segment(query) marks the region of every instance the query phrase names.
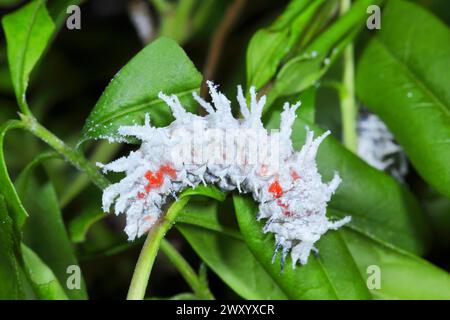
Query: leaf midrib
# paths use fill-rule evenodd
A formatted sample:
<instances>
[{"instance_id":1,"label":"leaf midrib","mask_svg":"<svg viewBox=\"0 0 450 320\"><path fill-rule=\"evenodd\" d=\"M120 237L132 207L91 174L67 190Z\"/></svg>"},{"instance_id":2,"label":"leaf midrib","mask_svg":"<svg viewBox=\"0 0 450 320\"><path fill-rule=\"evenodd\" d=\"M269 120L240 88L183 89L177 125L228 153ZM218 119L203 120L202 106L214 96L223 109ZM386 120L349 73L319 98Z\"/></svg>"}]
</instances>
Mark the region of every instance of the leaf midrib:
<instances>
[{"instance_id":1,"label":"leaf midrib","mask_svg":"<svg viewBox=\"0 0 450 320\"><path fill-rule=\"evenodd\" d=\"M20 97L21 101L22 102L25 89L24 84L24 74L25 63L26 53L28 49L29 44L32 30L36 21L38 11L44 3L43 1L40 1L37 5L34 12L33 13L27 32L25 44L22 51L21 52L19 68L19 74L20 78L19 85L19 91L21 95Z\"/></svg>"},{"instance_id":2,"label":"leaf midrib","mask_svg":"<svg viewBox=\"0 0 450 320\"><path fill-rule=\"evenodd\" d=\"M120 111L116 111L107 116L96 121L97 124L102 124L124 116L128 114L128 113L132 113L140 111L150 106L164 102L157 97L147 101L139 101L132 103L128 104L120 105L116 108ZM194 91L199 90L199 87L196 87L183 91L176 93L170 93L181 97L185 96Z\"/></svg>"},{"instance_id":3,"label":"leaf midrib","mask_svg":"<svg viewBox=\"0 0 450 320\"><path fill-rule=\"evenodd\" d=\"M325 276L325 277L329 284L336 298L336 299L340 300L340 298L338 294L337 289L334 285L333 282L330 277L327 270L323 264L321 260L320 256L316 259L320 267L320 269Z\"/></svg>"},{"instance_id":4,"label":"leaf midrib","mask_svg":"<svg viewBox=\"0 0 450 320\"><path fill-rule=\"evenodd\" d=\"M429 97L434 101L436 105L438 105L447 116L450 117L450 112L443 101L427 86L427 84L420 80L417 74L404 62L401 59L395 52L391 50L387 44L379 37L375 37L373 41L380 44L385 51L403 70L416 85L420 89Z\"/></svg>"}]
</instances>

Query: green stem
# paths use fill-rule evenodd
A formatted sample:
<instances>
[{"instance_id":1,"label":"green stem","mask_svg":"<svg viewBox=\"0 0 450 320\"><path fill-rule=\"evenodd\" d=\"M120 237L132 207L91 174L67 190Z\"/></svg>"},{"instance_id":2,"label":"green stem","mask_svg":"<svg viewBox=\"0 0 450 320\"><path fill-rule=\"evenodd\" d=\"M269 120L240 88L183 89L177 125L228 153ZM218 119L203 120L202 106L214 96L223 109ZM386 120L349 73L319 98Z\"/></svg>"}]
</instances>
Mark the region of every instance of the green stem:
<instances>
[{"instance_id":1,"label":"green stem","mask_svg":"<svg viewBox=\"0 0 450 320\"><path fill-rule=\"evenodd\" d=\"M90 181L89 177L81 173L76 176L70 186L67 187L62 195L60 201L60 205L62 209L75 198L79 194L83 191ZM90 158L90 162L94 163L98 161L101 162L106 162L110 161L112 157L116 154L120 147L120 144L112 144L107 141L99 143L95 150Z\"/></svg>"},{"instance_id":2,"label":"green stem","mask_svg":"<svg viewBox=\"0 0 450 320\"><path fill-rule=\"evenodd\" d=\"M35 135L50 146L56 151L67 159L71 163L80 170L84 171L93 182L96 185L101 189L105 189L110 183L97 169L95 165L88 161L81 152L67 145L56 136L40 124L33 116L20 114L23 123L26 129Z\"/></svg>"},{"instance_id":3,"label":"green stem","mask_svg":"<svg viewBox=\"0 0 450 320\"><path fill-rule=\"evenodd\" d=\"M149 278L160 244L167 231L172 227L179 212L187 203L189 201L189 197L183 197L171 205L166 214L161 216L159 220L152 228L149 232L136 264L129 289L127 297L128 300L140 300L144 299Z\"/></svg>"},{"instance_id":4,"label":"green stem","mask_svg":"<svg viewBox=\"0 0 450 320\"><path fill-rule=\"evenodd\" d=\"M357 114L358 111L355 99L354 70L354 47L352 42L345 49L343 55L344 60L343 65L343 76L342 80L345 90L340 91L341 112L343 132L343 142L346 147L353 152L357 152L357 130L356 126ZM348 11L351 5L351 0L341 0L340 11L341 15Z\"/></svg>"},{"instance_id":5,"label":"green stem","mask_svg":"<svg viewBox=\"0 0 450 320\"><path fill-rule=\"evenodd\" d=\"M207 286L204 285L196 273L189 264L177 250L171 245L169 241L163 239L161 243L161 249L171 262L177 269L186 281L193 291L196 296L201 299L208 300L214 299L214 297Z\"/></svg>"}]
</instances>

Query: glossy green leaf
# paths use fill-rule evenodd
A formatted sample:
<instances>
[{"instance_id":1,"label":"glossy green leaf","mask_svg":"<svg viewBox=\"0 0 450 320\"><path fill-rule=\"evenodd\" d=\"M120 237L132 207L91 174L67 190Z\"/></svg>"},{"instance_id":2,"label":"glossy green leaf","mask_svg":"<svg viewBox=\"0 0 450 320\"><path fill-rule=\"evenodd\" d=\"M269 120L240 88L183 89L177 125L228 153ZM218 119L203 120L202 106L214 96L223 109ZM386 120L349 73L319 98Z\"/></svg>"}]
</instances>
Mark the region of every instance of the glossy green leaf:
<instances>
[{"instance_id":1,"label":"glossy green leaf","mask_svg":"<svg viewBox=\"0 0 450 320\"><path fill-rule=\"evenodd\" d=\"M30 73L44 51L48 42L52 35L54 28L53 22L46 9L44 0L35 0L16 11L4 17L2 22L6 37L7 45L7 52L10 70L17 99L22 111L26 112L28 107L26 102L25 95L29 80Z\"/></svg>"},{"instance_id":2,"label":"glossy green leaf","mask_svg":"<svg viewBox=\"0 0 450 320\"><path fill-rule=\"evenodd\" d=\"M243 237L256 258L289 298L294 299L369 299L370 295L354 262L352 257L339 233L331 231L324 235L318 243L319 254L310 256L306 265L293 268L291 262L291 257L287 257L283 272L280 272L281 264L279 254L274 261L272 259L275 247L273 234L263 232L264 222L256 220L258 208L251 198L235 195L234 199L236 214Z\"/></svg>"},{"instance_id":3,"label":"glossy green leaf","mask_svg":"<svg viewBox=\"0 0 450 320\"><path fill-rule=\"evenodd\" d=\"M328 205L332 208L338 210L344 215L352 215L352 221L348 224L372 238L376 238L383 242L389 243L408 251L418 254L423 254L427 245L428 228L417 201L408 190L391 177L371 167L355 155L342 146L333 136L328 136L319 147L317 158L318 168L324 181L330 181L336 170L343 180ZM322 129L297 117L293 127L292 140L297 151L303 144L306 136L305 126L309 126L317 136L323 133ZM276 109L267 114L266 128L270 129L279 127L280 110Z\"/></svg>"},{"instance_id":4,"label":"glossy green leaf","mask_svg":"<svg viewBox=\"0 0 450 320\"><path fill-rule=\"evenodd\" d=\"M191 201L188 206L183 209L178 216L176 222L201 227L213 231L215 231L240 240L241 236L238 231L223 225L219 220L219 216L217 212L216 204L212 202ZM202 214L198 214L201 210Z\"/></svg>"},{"instance_id":5,"label":"glossy green leaf","mask_svg":"<svg viewBox=\"0 0 450 320\"><path fill-rule=\"evenodd\" d=\"M68 299L60 283L51 270L39 257L36 253L25 245L22 243L21 248L22 254L26 271L31 281L35 292L38 298L44 300L66 300Z\"/></svg>"},{"instance_id":6,"label":"glossy green leaf","mask_svg":"<svg viewBox=\"0 0 450 320\"><path fill-rule=\"evenodd\" d=\"M238 294L246 299L285 299L286 296L264 270L237 233L227 232L219 232L227 229L220 224L218 217L218 203L209 201L197 205L190 203L180 212L176 226L192 247L206 264L229 286ZM202 221L206 221L210 222L199 227L198 223L189 224L189 219L185 220L182 217L186 214L190 216L197 215Z\"/></svg>"},{"instance_id":7,"label":"glossy green leaf","mask_svg":"<svg viewBox=\"0 0 450 320\"><path fill-rule=\"evenodd\" d=\"M369 5L378 4L382 3L382 0L359 0L352 5L351 9L323 32L314 41L286 63L277 74L273 87L269 93L267 106L270 106L277 97L286 96L297 94L316 83L326 72L339 56L348 43L350 43L356 35L359 29L363 28L367 15L366 10Z\"/></svg>"},{"instance_id":8,"label":"glossy green leaf","mask_svg":"<svg viewBox=\"0 0 450 320\"><path fill-rule=\"evenodd\" d=\"M250 42L247 51L247 83L248 87L252 85L259 89L265 84L274 76L281 61L291 50L300 37L309 27L314 16L326 0L320 0L312 2L305 0L295 0L290 2L286 9L269 28L259 30L255 33Z\"/></svg>"},{"instance_id":9,"label":"glossy green leaf","mask_svg":"<svg viewBox=\"0 0 450 320\"><path fill-rule=\"evenodd\" d=\"M67 268L72 265L78 265L73 248L69 239L59 207L58 200L53 186L49 183L40 185L33 176L28 174L28 170L26 168L20 177L16 180L17 189L30 215L25 224L23 230L23 240L26 245L33 249L58 278L61 283L65 283L68 277ZM86 286L83 279L81 279L81 289L66 289L67 296L73 299L87 299Z\"/></svg>"},{"instance_id":10,"label":"glossy green leaf","mask_svg":"<svg viewBox=\"0 0 450 320\"><path fill-rule=\"evenodd\" d=\"M404 149L410 160L421 176L437 190L450 198L450 79L446 71L450 69L450 31L447 26L417 4L400 0L390 1L384 11L381 30L367 46L357 68L357 93L368 108L381 117Z\"/></svg>"},{"instance_id":11,"label":"glossy green leaf","mask_svg":"<svg viewBox=\"0 0 450 320\"><path fill-rule=\"evenodd\" d=\"M373 270L368 267L373 266L378 267L380 278L380 287L373 287L371 292L376 299L437 299L450 300L450 277L449 273L433 265L427 261L391 246L386 246L380 243L378 243L355 231L345 230L343 234L350 250L363 276L369 284L376 285L370 277L376 276Z\"/></svg>"},{"instance_id":12,"label":"glossy green leaf","mask_svg":"<svg viewBox=\"0 0 450 320\"><path fill-rule=\"evenodd\" d=\"M12 219L9 215L3 196L0 193L0 284L0 300L7 299L23 299L24 294L19 273L20 266L16 254L18 251L19 247Z\"/></svg>"},{"instance_id":13,"label":"glossy green leaf","mask_svg":"<svg viewBox=\"0 0 450 320\"><path fill-rule=\"evenodd\" d=\"M81 142L91 139L118 137L117 129L123 125L141 124L144 120L145 114L149 113L153 125L161 126L166 125L173 119L169 108L162 100L157 97L161 91L167 94L176 94L186 108L190 111L194 111L196 106L192 98L192 92L199 89L202 78L200 74L181 48L174 41L167 38L159 38L143 49L118 72L104 92L89 116L83 129Z\"/></svg>"}]
</instances>

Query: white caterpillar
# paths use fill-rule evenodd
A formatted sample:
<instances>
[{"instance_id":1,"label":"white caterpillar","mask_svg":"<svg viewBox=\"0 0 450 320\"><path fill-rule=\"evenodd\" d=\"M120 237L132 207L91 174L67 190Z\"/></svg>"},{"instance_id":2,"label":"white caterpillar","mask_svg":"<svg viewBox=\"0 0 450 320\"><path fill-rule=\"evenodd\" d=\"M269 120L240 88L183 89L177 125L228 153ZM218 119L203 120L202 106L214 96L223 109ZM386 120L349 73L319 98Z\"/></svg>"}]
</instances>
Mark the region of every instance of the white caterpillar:
<instances>
[{"instance_id":1,"label":"white caterpillar","mask_svg":"<svg viewBox=\"0 0 450 320\"><path fill-rule=\"evenodd\" d=\"M250 109L239 85L237 98L243 119L235 119L231 112L231 102L208 81L212 105L194 94L194 98L209 114L203 117L185 111L176 96L159 95L170 107L175 119L169 126L161 128L152 127L148 116L144 125L123 126L119 128L119 135L137 138L143 142L140 148L126 156L105 165L98 164L104 171L125 172L126 176L121 181L110 186L103 192L103 210L108 213L113 202L115 214L126 213L126 231L131 241L148 231L162 214L162 207L169 197L175 197L177 193L188 187L195 187L199 184L214 184L224 191L237 190L242 193L251 193L259 205L258 219L267 219L263 231L275 234L275 253L281 248L283 261L290 251L293 267L298 260L302 264L306 263L311 250L316 250L313 245L328 229L336 229L350 221L350 216L334 223L326 218L327 203L342 180L336 172L330 183L323 183L315 162L316 153L320 144L330 132L325 133L315 139L308 127L306 142L299 152L294 152L291 140L292 126L300 103L290 106L287 102L281 115L280 131L268 132L263 126L261 119L265 98L257 99L255 89L250 89Z\"/></svg>"},{"instance_id":2,"label":"white caterpillar","mask_svg":"<svg viewBox=\"0 0 450 320\"><path fill-rule=\"evenodd\" d=\"M404 179L408 172L408 160L401 146L396 143L393 135L383 121L377 116L373 114L369 114L366 116L360 116L358 123L358 130L359 134L358 139L358 155L370 165L375 168L382 171L386 171L400 182L404 183Z\"/></svg>"}]
</instances>

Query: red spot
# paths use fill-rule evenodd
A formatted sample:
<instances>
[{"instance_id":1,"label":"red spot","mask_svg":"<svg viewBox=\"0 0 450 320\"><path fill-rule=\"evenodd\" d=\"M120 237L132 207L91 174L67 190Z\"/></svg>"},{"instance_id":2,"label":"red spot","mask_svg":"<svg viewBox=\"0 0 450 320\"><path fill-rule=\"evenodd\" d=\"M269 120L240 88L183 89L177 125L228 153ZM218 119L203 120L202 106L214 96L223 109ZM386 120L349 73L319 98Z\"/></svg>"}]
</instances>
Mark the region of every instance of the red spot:
<instances>
[{"instance_id":1,"label":"red spot","mask_svg":"<svg viewBox=\"0 0 450 320\"><path fill-rule=\"evenodd\" d=\"M289 206L281 201L279 198L277 201L277 203L283 210L283 214L287 216L291 216L293 215L291 211L288 210Z\"/></svg>"},{"instance_id":2,"label":"red spot","mask_svg":"<svg viewBox=\"0 0 450 320\"><path fill-rule=\"evenodd\" d=\"M285 209L289 208L288 207L288 205L284 203L280 200L277 200L277 204L281 207Z\"/></svg>"},{"instance_id":3,"label":"red spot","mask_svg":"<svg viewBox=\"0 0 450 320\"><path fill-rule=\"evenodd\" d=\"M153 219L153 217L149 215L145 216L144 215L143 219L148 222L152 221Z\"/></svg>"},{"instance_id":4,"label":"red spot","mask_svg":"<svg viewBox=\"0 0 450 320\"><path fill-rule=\"evenodd\" d=\"M271 193L277 198L281 197L283 190L278 181L277 180L271 184L270 185L268 191Z\"/></svg>"},{"instance_id":5,"label":"red spot","mask_svg":"<svg viewBox=\"0 0 450 320\"><path fill-rule=\"evenodd\" d=\"M291 176L294 181L300 179L300 177L296 171L294 170L291 171Z\"/></svg>"},{"instance_id":6,"label":"red spot","mask_svg":"<svg viewBox=\"0 0 450 320\"><path fill-rule=\"evenodd\" d=\"M264 176L267 175L268 171L268 166L266 165L262 165L260 170L260 174Z\"/></svg>"},{"instance_id":7,"label":"red spot","mask_svg":"<svg viewBox=\"0 0 450 320\"><path fill-rule=\"evenodd\" d=\"M175 179L176 177L176 172L172 167L168 165L163 165L165 166L161 166L159 170L161 173L166 174L170 176L170 178Z\"/></svg>"},{"instance_id":8,"label":"red spot","mask_svg":"<svg viewBox=\"0 0 450 320\"><path fill-rule=\"evenodd\" d=\"M145 189L145 193L148 194L152 189L161 187L164 181L164 175L165 175L169 176L172 180L176 178L176 172L171 166L167 165L162 165L158 170L155 175L152 171L148 170L144 175L148 182L144 189ZM140 199L144 198L145 194L141 192L139 192L137 196Z\"/></svg>"},{"instance_id":9,"label":"red spot","mask_svg":"<svg viewBox=\"0 0 450 320\"><path fill-rule=\"evenodd\" d=\"M145 197L145 193L141 192L138 192L137 197L139 199L143 199Z\"/></svg>"}]
</instances>

